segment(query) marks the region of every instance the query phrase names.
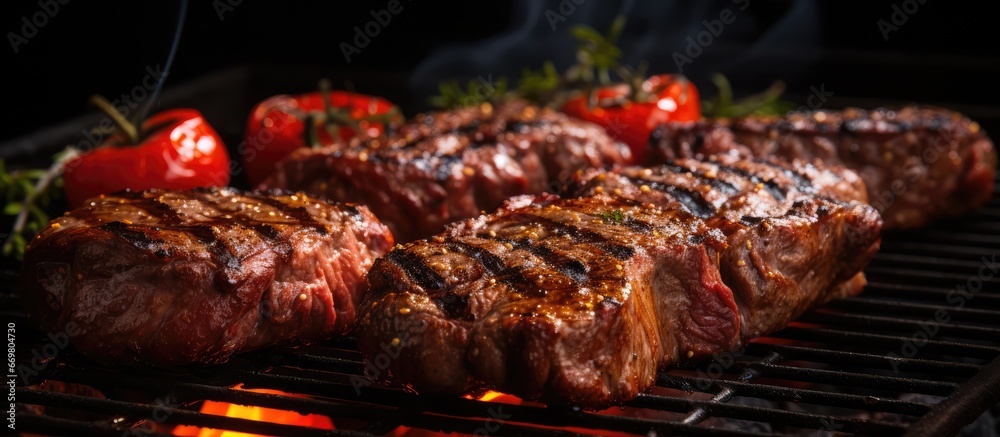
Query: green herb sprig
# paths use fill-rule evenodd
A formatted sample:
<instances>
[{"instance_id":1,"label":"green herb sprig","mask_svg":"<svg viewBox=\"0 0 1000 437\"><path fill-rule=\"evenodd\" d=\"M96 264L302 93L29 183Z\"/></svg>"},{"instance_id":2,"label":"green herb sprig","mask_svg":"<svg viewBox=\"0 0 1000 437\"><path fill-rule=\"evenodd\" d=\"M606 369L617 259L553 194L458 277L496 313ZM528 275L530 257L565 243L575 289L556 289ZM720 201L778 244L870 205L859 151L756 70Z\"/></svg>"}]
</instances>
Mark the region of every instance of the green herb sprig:
<instances>
[{"instance_id":1,"label":"green herb sprig","mask_svg":"<svg viewBox=\"0 0 1000 437\"><path fill-rule=\"evenodd\" d=\"M621 209L615 210L605 211L601 213L601 217L607 222L615 223L620 224L626 220L626 216Z\"/></svg>"},{"instance_id":2,"label":"green herb sprig","mask_svg":"<svg viewBox=\"0 0 1000 437\"><path fill-rule=\"evenodd\" d=\"M495 103L511 97L508 89L506 77L499 77L496 82L481 78L468 81L465 89L456 81L446 81L439 84L439 95L431 97L430 103L437 108L450 109L461 107L477 106L483 103Z\"/></svg>"},{"instance_id":3,"label":"green herb sprig","mask_svg":"<svg viewBox=\"0 0 1000 437\"><path fill-rule=\"evenodd\" d=\"M66 162L78 156L76 149L69 149L57 156L54 163L47 170L37 169L29 169L8 171L4 161L0 159L0 195L5 199L6 205L3 209L3 215L14 217L12 229L0 247L0 253L5 257L13 257L18 260L23 259L24 252L30 238L49 223L50 217L46 211L53 203L61 198L63 190L62 170Z\"/></svg>"},{"instance_id":4,"label":"green herb sprig","mask_svg":"<svg viewBox=\"0 0 1000 437\"><path fill-rule=\"evenodd\" d=\"M784 115L795 107L794 103L781 100L781 97L785 90L784 82L778 81L762 92L734 101L732 89L727 78L720 74L714 74L712 80L718 89L718 93L715 98L702 101L702 113L707 118L740 117L750 115Z\"/></svg>"}]
</instances>

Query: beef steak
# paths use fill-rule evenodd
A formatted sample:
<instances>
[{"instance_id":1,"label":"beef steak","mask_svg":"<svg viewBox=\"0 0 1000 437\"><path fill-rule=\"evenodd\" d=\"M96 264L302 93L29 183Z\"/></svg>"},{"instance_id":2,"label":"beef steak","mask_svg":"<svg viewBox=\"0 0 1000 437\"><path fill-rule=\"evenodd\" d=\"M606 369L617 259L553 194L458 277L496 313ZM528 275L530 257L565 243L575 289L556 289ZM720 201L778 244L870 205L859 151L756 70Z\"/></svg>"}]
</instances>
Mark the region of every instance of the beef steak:
<instances>
[{"instance_id":1,"label":"beef steak","mask_svg":"<svg viewBox=\"0 0 1000 437\"><path fill-rule=\"evenodd\" d=\"M102 362L165 365L223 362L235 353L271 345L316 340L347 331L355 320L356 306L367 283L364 276L374 259L391 248L393 241L389 231L363 206L329 204L302 194L244 193L230 189L208 189L188 191L149 190L142 192L124 192L92 199L86 206L66 213L40 232L27 248L21 277L21 297L30 321L46 331L67 333L74 347L89 358Z\"/></svg>"},{"instance_id":2,"label":"beef steak","mask_svg":"<svg viewBox=\"0 0 1000 437\"><path fill-rule=\"evenodd\" d=\"M316 150L303 149L286 158L272 177L263 183L262 188L280 188L298 190L333 200L366 204L390 228L398 241L406 241L429 236L442 230L446 224L478 215L481 211L494 209L510 196L553 191L579 169L618 165L631 161L629 149L611 139L599 126L521 101L513 101L494 107L489 104L419 116L400 127L394 135L375 139L357 140L346 146L336 145Z\"/></svg>"},{"instance_id":3,"label":"beef steak","mask_svg":"<svg viewBox=\"0 0 1000 437\"><path fill-rule=\"evenodd\" d=\"M369 273L370 289L359 308L357 339L365 358L387 368L382 377L422 393L457 395L487 387L548 403L601 407L628 400L653 385L659 367L735 348L750 339L779 329L813 305L859 292L865 281L860 272L878 249L882 222L877 212L866 203L839 201L829 195L864 196L857 176L846 170L819 168L803 164L780 166L767 163L704 163L686 159L655 169L626 169L616 173L591 171L580 174L569 196L544 195L515 197L497 211L455 224L442 234L398 248L378 259ZM723 174L720 165L735 169Z\"/></svg>"},{"instance_id":4,"label":"beef steak","mask_svg":"<svg viewBox=\"0 0 1000 437\"><path fill-rule=\"evenodd\" d=\"M993 144L977 124L960 114L942 109L907 107L899 110L877 109L870 111L854 108L837 111L811 111L790 113L787 117L750 116L741 118L693 122L674 122L661 126L650 138L649 165L681 157L699 157L730 153L761 158L780 157L787 159L818 160L829 165L841 165L856 171L868 186L871 204L882 213L887 228L918 228L937 218L965 214L981 206L992 196L997 159Z\"/></svg>"}]
</instances>

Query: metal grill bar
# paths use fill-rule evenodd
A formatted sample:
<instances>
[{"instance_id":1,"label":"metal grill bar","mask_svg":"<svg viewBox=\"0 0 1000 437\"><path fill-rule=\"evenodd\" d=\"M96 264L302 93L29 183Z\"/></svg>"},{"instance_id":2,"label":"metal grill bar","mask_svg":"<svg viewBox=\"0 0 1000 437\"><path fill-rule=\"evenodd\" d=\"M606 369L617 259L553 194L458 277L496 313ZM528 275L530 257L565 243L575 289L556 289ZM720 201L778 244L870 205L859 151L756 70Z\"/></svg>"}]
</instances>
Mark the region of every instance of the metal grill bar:
<instances>
[{"instance_id":1,"label":"metal grill bar","mask_svg":"<svg viewBox=\"0 0 1000 437\"><path fill-rule=\"evenodd\" d=\"M726 403L722 401L701 401L671 397L651 395L642 395L635 402L652 408L665 409L672 409L684 407L692 408L696 410L740 420L764 422L776 422L808 429L822 429L830 424L836 424L838 430L856 433L884 433L892 435L900 435L906 430L904 425L887 423L873 420L866 420L846 418L836 416L796 412ZM684 421L686 423L697 423L708 417L697 417L701 420Z\"/></svg>"},{"instance_id":2,"label":"metal grill bar","mask_svg":"<svg viewBox=\"0 0 1000 437\"><path fill-rule=\"evenodd\" d=\"M685 377L668 374L661 374L658 379L658 385L686 391L696 387L703 387L714 392L718 392L728 389L733 389L742 396L746 396L777 401L786 401L813 404L820 406L831 406L864 410L876 410L915 416L926 414L931 408L930 404L902 401L872 396L864 396L840 393L835 393L804 389L795 389L784 387L730 380L719 381L714 379Z\"/></svg>"},{"instance_id":3,"label":"metal grill bar","mask_svg":"<svg viewBox=\"0 0 1000 437\"><path fill-rule=\"evenodd\" d=\"M84 421L66 419L55 417L30 414L23 414L18 416L18 426L29 429L38 434L62 436L77 435L84 435L102 437L122 437L123 431L117 427ZM171 435L152 431L141 434L150 437L171 437Z\"/></svg>"},{"instance_id":4,"label":"metal grill bar","mask_svg":"<svg viewBox=\"0 0 1000 437\"><path fill-rule=\"evenodd\" d=\"M225 429L248 433L260 433L278 435L323 436L340 435L366 435L351 432L333 431L324 431L311 428L277 424L199 413L164 405L150 405L106 399L97 399L84 396L42 391L18 389L18 398L24 403L70 408L86 411L116 415L126 414L142 417L165 417L164 422L175 423L183 423L208 428Z\"/></svg>"},{"instance_id":5,"label":"metal grill bar","mask_svg":"<svg viewBox=\"0 0 1000 437\"><path fill-rule=\"evenodd\" d=\"M804 328L796 324L792 325L772 336L779 338L807 341L816 341L837 344L857 344L877 348L884 351L898 350L909 338L904 336L876 334L825 328ZM944 355L959 356L975 358L990 359L1000 353L1000 347L941 340L928 340L921 350L926 353L936 353Z\"/></svg>"},{"instance_id":6,"label":"metal grill bar","mask_svg":"<svg viewBox=\"0 0 1000 437\"><path fill-rule=\"evenodd\" d=\"M900 357L853 352L849 352L810 347L805 347L786 345L752 343L747 350L752 352L768 350L779 353L786 358L810 361L821 363L841 365L862 366L885 369L896 368L907 372L932 374L942 376L965 377L975 375L982 367L974 364Z\"/></svg>"}]
</instances>

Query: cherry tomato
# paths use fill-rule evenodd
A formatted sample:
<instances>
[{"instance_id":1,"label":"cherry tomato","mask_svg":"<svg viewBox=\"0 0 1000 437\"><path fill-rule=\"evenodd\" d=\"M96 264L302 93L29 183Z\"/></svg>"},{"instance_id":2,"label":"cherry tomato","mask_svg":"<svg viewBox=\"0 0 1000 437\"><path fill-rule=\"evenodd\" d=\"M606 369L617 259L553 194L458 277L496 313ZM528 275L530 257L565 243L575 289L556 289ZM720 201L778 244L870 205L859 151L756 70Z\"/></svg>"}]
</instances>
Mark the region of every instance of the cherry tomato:
<instances>
[{"instance_id":1,"label":"cherry tomato","mask_svg":"<svg viewBox=\"0 0 1000 437\"><path fill-rule=\"evenodd\" d=\"M190 109L175 109L156 114L145 121L141 130L141 140L139 144L129 144L124 135L116 134L93 150L68 161L63 169L64 185L69 207L79 207L89 198L126 189L141 190L152 188L185 189L197 187L228 185L230 177L230 161L228 153L220 137L197 110Z\"/></svg>"},{"instance_id":2,"label":"cherry tomato","mask_svg":"<svg viewBox=\"0 0 1000 437\"><path fill-rule=\"evenodd\" d=\"M657 75L649 78L642 83L642 101L634 101L629 98L629 85L621 84L598 89L596 93L596 105L592 106L588 100L589 96L583 95L569 99L561 110L572 116L595 123L605 128L609 135L629 145L632 151L634 163L641 163L651 132L659 125L668 121L693 121L701 118L700 102L696 87L683 77L671 75Z\"/></svg>"},{"instance_id":3,"label":"cherry tomato","mask_svg":"<svg viewBox=\"0 0 1000 437\"><path fill-rule=\"evenodd\" d=\"M349 124L335 120L323 120L329 109L323 99L322 92L315 92L297 96L281 95L269 98L257 104L250 114L245 133L245 144L239 149L250 185L256 186L273 173L277 162L297 149L305 146L305 123L311 114L320 118L317 130L319 143L325 145L347 141L358 135L374 137L384 133L385 123L371 119L394 114L394 105L381 98L341 91L329 91L330 107L341 117L348 117ZM339 138L334 138L329 130L339 133Z\"/></svg>"}]
</instances>

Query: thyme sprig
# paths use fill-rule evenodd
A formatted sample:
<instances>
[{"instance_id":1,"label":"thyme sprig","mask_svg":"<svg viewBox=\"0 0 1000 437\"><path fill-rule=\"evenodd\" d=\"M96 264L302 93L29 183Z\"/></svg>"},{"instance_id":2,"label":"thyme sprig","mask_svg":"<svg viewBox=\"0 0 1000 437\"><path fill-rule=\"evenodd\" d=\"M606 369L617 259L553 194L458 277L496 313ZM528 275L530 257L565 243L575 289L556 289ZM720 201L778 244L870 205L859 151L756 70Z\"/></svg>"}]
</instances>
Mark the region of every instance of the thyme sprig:
<instances>
[{"instance_id":1,"label":"thyme sprig","mask_svg":"<svg viewBox=\"0 0 1000 437\"><path fill-rule=\"evenodd\" d=\"M784 82L778 81L774 82L771 86L762 92L748 96L738 100L734 100L731 86L727 78L720 74L714 74L712 80L718 89L718 93L715 98L702 101L702 113L707 118L740 117L750 115L784 115L796 106L792 103L780 99L785 90Z\"/></svg>"},{"instance_id":2,"label":"thyme sprig","mask_svg":"<svg viewBox=\"0 0 1000 437\"><path fill-rule=\"evenodd\" d=\"M61 198L63 191L62 170L66 163L80 154L74 149L69 148L57 156L53 164L47 169L30 169L7 171L4 161L0 160L0 194L5 198L6 204L3 210L3 215L14 216L14 222L11 230L0 247L0 252L5 257L12 256L18 260L23 259L24 252L30 238L48 224L50 218L46 210L57 200Z\"/></svg>"}]
</instances>

